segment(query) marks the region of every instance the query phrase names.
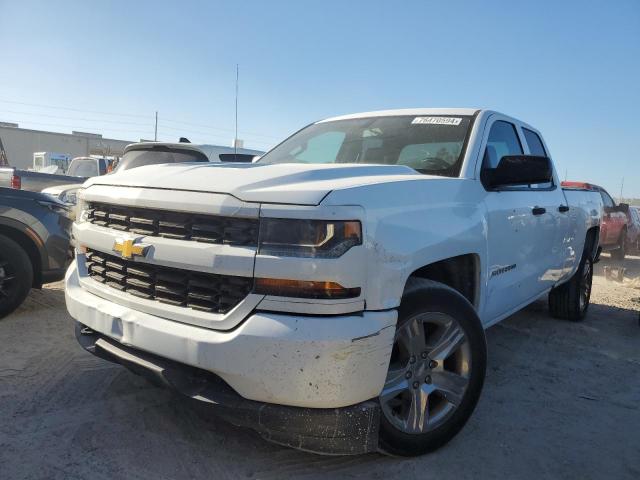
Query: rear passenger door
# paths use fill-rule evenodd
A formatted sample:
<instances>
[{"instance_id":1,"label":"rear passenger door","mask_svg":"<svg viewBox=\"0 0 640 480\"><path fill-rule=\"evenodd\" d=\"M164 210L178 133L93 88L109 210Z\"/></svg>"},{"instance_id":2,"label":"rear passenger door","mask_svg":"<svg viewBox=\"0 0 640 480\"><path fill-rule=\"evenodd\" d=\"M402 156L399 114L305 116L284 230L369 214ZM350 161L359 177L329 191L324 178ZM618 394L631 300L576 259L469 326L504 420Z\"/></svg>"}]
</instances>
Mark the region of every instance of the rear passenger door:
<instances>
[{"instance_id":1,"label":"rear passenger door","mask_svg":"<svg viewBox=\"0 0 640 480\"><path fill-rule=\"evenodd\" d=\"M490 322L513 310L537 292L540 286L537 284L538 270L534 256L537 241L535 225L532 209L535 203L529 192L518 189L502 189L498 190L487 190L485 200L487 215L487 297L482 317L484 322ZM515 125L509 121L493 116L489 121L483 149L482 170L496 167L503 156L524 154L524 150Z\"/></svg>"},{"instance_id":2,"label":"rear passenger door","mask_svg":"<svg viewBox=\"0 0 640 480\"><path fill-rule=\"evenodd\" d=\"M545 213L539 216L536 227L538 237L541 243L537 247L542 255L541 262L541 276L539 280L543 288L550 288L567 273L571 271L575 261L575 239L570 238L569 226L571 213L566 198L555 177L551 183L529 185L530 190L534 193L537 206L544 209ZM527 153L531 155L550 157L548 152L539 134L526 126L521 126L521 131L526 145Z\"/></svg>"}]
</instances>

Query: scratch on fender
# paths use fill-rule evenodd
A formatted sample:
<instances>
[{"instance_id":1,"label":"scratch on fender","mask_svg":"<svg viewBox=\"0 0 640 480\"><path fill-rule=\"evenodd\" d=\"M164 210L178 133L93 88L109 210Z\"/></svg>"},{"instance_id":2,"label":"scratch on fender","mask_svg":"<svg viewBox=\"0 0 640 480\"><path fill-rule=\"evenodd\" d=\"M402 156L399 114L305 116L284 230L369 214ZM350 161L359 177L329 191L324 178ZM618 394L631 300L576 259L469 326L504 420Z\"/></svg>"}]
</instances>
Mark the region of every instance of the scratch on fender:
<instances>
[{"instance_id":1,"label":"scratch on fender","mask_svg":"<svg viewBox=\"0 0 640 480\"><path fill-rule=\"evenodd\" d=\"M384 330L391 327L395 327L395 325L389 325L371 334L363 336L352 338L351 341L352 343L361 340L377 336Z\"/></svg>"}]
</instances>

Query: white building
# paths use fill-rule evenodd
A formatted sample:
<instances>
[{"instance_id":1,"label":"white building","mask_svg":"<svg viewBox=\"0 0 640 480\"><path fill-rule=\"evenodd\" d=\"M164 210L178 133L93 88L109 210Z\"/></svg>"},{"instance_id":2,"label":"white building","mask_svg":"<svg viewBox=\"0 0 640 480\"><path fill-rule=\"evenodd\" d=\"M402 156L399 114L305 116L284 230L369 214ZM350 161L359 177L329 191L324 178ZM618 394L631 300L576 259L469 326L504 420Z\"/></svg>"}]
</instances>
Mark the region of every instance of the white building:
<instances>
[{"instance_id":1,"label":"white building","mask_svg":"<svg viewBox=\"0 0 640 480\"><path fill-rule=\"evenodd\" d=\"M0 123L0 136L10 165L22 169L33 167L33 152L52 152L60 154L66 154L71 157L95 155L118 157L122 155L126 145L135 142L131 141L104 138L99 134L78 132L74 131L70 134L43 131L20 128L14 123Z\"/></svg>"}]
</instances>

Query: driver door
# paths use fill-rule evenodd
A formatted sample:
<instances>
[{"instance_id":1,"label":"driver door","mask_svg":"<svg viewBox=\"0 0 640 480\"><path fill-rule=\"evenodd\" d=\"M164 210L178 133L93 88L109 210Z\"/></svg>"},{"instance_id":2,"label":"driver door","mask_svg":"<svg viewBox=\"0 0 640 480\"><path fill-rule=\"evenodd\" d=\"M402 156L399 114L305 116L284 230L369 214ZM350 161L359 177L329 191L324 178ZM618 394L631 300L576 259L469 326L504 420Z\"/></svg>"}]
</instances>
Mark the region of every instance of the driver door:
<instances>
[{"instance_id":1,"label":"driver door","mask_svg":"<svg viewBox=\"0 0 640 480\"><path fill-rule=\"evenodd\" d=\"M487 299L483 309L482 319L484 323L491 323L538 295L544 290L541 280L542 267L541 263L549 252L545 252L543 233L545 229L539 229L541 222L547 222L546 213L540 214L536 209L542 200L541 193L529 188L515 187L503 187L498 190L487 190L484 201L487 212L487 268L486 273ZM489 120L485 133L482 169L495 168L502 156L524 154L523 142L514 123L495 114Z\"/></svg>"}]
</instances>

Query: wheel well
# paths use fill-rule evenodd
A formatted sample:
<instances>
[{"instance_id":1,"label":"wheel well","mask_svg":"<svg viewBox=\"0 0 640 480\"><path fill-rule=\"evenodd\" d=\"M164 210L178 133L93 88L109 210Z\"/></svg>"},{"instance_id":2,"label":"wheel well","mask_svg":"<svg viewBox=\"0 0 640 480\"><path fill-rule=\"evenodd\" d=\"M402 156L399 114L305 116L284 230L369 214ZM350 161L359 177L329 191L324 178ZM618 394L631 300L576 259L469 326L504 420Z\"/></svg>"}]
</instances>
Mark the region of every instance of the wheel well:
<instances>
[{"instance_id":1,"label":"wheel well","mask_svg":"<svg viewBox=\"0 0 640 480\"><path fill-rule=\"evenodd\" d=\"M0 225L0 235L4 235L17 243L25 250L29 257L33 268L33 287L40 287L42 283L42 275L41 260L39 251L33 240L26 234L16 229L4 225Z\"/></svg>"},{"instance_id":2,"label":"wheel well","mask_svg":"<svg viewBox=\"0 0 640 480\"><path fill-rule=\"evenodd\" d=\"M590 253L592 259L596 259L599 242L599 227L592 227L587 231L586 236L584 251Z\"/></svg>"},{"instance_id":3,"label":"wheel well","mask_svg":"<svg viewBox=\"0 0 640 480\"><path fill-rule=\"evenodd\" d=\"M477 307L477 292L479 265L479 261L477 255L473 254L465 254L436 262L422 267L413 272L409 277L415 277L428 279L442 283L454 289L464 296L473 305Z\"/></svg>"}]
</instances>

